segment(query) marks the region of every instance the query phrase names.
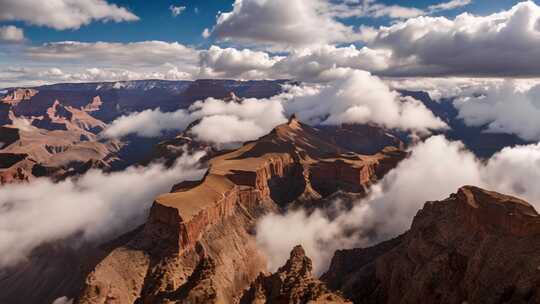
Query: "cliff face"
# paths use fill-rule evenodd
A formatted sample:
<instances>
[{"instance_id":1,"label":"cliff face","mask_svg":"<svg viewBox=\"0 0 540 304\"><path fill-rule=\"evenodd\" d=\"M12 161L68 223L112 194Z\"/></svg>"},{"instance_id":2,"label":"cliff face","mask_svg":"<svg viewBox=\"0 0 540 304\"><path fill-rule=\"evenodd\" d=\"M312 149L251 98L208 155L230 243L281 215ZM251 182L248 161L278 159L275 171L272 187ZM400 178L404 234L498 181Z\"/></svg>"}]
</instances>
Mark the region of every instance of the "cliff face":
<instances>
[{"instance_id":1,"label":"cliff face","mask_svg":"<svg viewBox=\"0 0 540 304\"><path fill-rule=\"evenodd\" d=\"M360 192L378 177L376 173L391 170L389 163L396 163L407 155L395 149L368 156L359 155L324 140L318 130L302 124L293 117L288 123L277 127L269 134L234 151L213 157L209 162L210 168L202 181L184 182L174 187L172 193L161 195L155 200L144 228L126 245L113 250L95 269L89 276L79 302L84 303L123 303L137 301L141 303L168 303L164 300L185 303L190 290L200 285L201 276L196 275L196 269L204 269L204 280L209 287L204 294L197 293L200 297L190 298L194 302L212 299L219 303L236 303L244 290L266 268L265 258L257 248L253 234L256 220L268 212L276 211L292 202L310 201L325 196L312 187L312 183L323 184L327 181L341 180L343 184L352 185L348 190ZM324 171L318 170L322 163L336 164L345 174L326 176Z\"/></svg>"},{"instance_id":2,"label":"cliff face","mask_svg":"<svg viewBox=\"0 0 540 304\"><path fill-rule=\"evenodd\" d=\"M105 123L93 117L89 113L97 110L101 104L99 98L95 98L88 104L80 109L70 106L66 106L56 100L36 116L17 116L14 112L18 106L28 104L29 108L35 103L31 100L39 92L31 89L17 89L0 100L0 104L8 107L9 124L0 127L0 184L22 182L31 180L36 177L47 176L57 181L70 175L84 173L89 169L98 167L107 168L118 159L117 155L123 144L117 140L99 140L97 134L106 127ZM19 120L19 125L15 124L15 120Z\"/></svg>"},{"instance_id":3,"label":"cliff face","mask_svg":"<svg viewBox=\"0 0 540 304\"><path fill-rule=\"evenodd\" d=\"M468 186L442 201L427 203L417 214L409 231L400 237L367 249L343 250L336 252L329 270L322 278L332 289L339 289L356 303L538 303L540 299L540 273L537 268L540 263L540 216L528 203L513 197Z\"/></svg>"},{"instance_id":4,"label":"cliff face","mask_svg":"<svg viewBox=\"0 0 540 304\"><path fill-rule=\"evenodd\" d=\"M292 304L319 303L351 303L338 294L332 292L320 281L313 276L312 271L312 262L305 254L304 249L300 246L296 246L292 251L289 259L284 266L279 269L275 274L265 276L262 273L245 293L240 300L240 304L273 303L288 303Z\"/></svg>"}]
</instances>

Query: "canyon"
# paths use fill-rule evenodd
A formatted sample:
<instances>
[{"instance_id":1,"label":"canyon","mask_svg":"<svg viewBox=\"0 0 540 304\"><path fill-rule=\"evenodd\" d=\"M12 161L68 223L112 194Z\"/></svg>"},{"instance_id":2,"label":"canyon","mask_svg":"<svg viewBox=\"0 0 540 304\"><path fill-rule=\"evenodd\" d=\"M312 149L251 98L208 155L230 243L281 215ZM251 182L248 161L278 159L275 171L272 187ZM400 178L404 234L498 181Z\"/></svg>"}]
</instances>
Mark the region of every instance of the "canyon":
<instances>
[{"instance_id":1,"label":"canyon","mask_svg":"<svg viewBox=\"0 0 540 304\"><path fill-rule=\"evenodd\" d=\"M540 260L540 216L531 205L520 199L471 186L464 186L444 200L427 202L415 217L409 231L395 238L372 247L336 251L329 270L320 278L332 289L342 291L346 297L357 303L538 303L540 299L540 274L538 267Z\"/></svg>"},{"instance_id":2,"label":"canyon","mask_svg":"<svg viewBox=\"0 0 540 304\"><path fill-rule=\"evenodd\" d=\"M324 197L317 189L323 186L360 193L394 167L408 154L392 146L372 155L361 155L325 141L318 130L301 123L293 115L287 124L278 126L269 134L234 151L216 156L209 160L209 169L202 181L188 181L173 187L173 192L157 197L152 207L147 221L128 243L114 250L98 264L88 276L79 303L125 303L130 302L153 303L182 303L188 299L192 303L237 303L243 290L262 273L266 272L265 256L257 247L253 231L258 218L270 212L277 212L293 203L306 204ZM197 271L205 273L205 288L200 288L200 276Z\"/></svg>"},{"instance_id":3,"label":"canyon","mask_svg":"<svg viewBox=\"0 0 540 304\"><path fill-rule=\"evenodd\" d=\"M415 217L408 232L370 247L337 250L329 267L319 279L313 272L312 262L300 244L292 249L288 261L273 273L268 270L268 259L256 240L258 221L269 214L300 210L308 212L327 207L336 197L357 200L368 195L371 187L408 157L409 134L371 124L307 125L294 116L265 135L235 148L222 149L194 138L190 131L199 121L194 122L181 132L143 140L139 138L107 139L99 135L114 119L128 113L158 107L170 111L187 107L197 100L212 96L232 103L247 97L264 98L278 94L286 81L235 81L202 80L191 82L144 81L86 84L63 84L30 88L12 88L0 100L0 184L25 183L44 176L56 181L79 176L92 168L110 172L134 165L145 166L159 160L169 166L186 152L205 151L206 155L201 161L209 168L202 179L179 182L154 199L145 221L136 229L109 241L69 246L78 236L39 246L28 260L0 272L0 303L51 303L62 295L79 303L372 303L540 303L539 283L540 216L529 203L517 198L471 186L464 186L444 200L427 202ZM447 100L437 104L419 92L405 92L420 99L440 117L453 126L447 135L461 139L480 156L485 156L502 147L518 143L513 137L496 134L482 136L461 125ZM150 105L142 102L154 95ZM36 280L44 275L48 280Z\"/></svg>"}]
</instances>

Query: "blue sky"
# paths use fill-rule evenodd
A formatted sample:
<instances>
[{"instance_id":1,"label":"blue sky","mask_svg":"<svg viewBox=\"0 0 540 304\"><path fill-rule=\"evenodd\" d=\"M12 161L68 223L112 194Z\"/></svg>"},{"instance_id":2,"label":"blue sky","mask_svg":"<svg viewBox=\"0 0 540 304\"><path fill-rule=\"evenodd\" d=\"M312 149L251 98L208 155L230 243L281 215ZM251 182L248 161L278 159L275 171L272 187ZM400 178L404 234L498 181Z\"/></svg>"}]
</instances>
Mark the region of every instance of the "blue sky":
<instances>
[{"instance_id":1,"label":"blue sky","mask_svg":"<svg viewBox=\"0 0 540 304\"><path fill-rule=\"evenodd\" d=\"M205 28L210 28L216 23L216 16L219 11L231 11L233 0L215 0L211 1L185 0L181 1L161 0L110 0L109 2L128 9L140 18L140 21L128 22L93 22L78 29L58 30L46 27L29 25L20 21L0 22L0 26L5 25L14 25L23 29L26 37L32 44L71 40L92 42L96 41L119 42L127 42L151 40L159 40L171 42L175 41L200 47L204 47L212 43L212 39L204 39L201 34ZM516 0L475 0L467 6L437 14L443 16L452 17L465 11L475 14L483 15L507 9L519 1ZM409 7L424 8L444 1L420 0L416 1L404 0L382 0L377 2L389 5L397 5ZM343 21L346 24L358 26L362 24L376 26L389 24L391 19L383 17L381 18L351 18ZM170 5L185 6L186 10L179 16L173 17L169 9Z\"/></svg>"},{"instance_id":2,"label":"blue sky","mask_svg":"<svg viewBox=\"0 0 540 304\"><path fill-rule=\"evenodd\" d=\"M448 76L479 77L540 77L540 66L535 63L540 55L540 8L535 1L501 0L361 0L356 4L339 0L236 0L244 4L233 9L234 0L199 1L191 0L59 0L49 3L38 0L0 0L0 87L64 82L110 81L153 78L176 80L206 78L262 79L291 78L320 82L333 68L361 69L383 77L444 77ZM173 16L170 7L186 7L179 15ZM227 18L216 19L220 13L229 13ZM466 11L470 17L455 19ZM205 38L202 33L206 29L210 30ZM442 22L438 16L447 17Z\"/></svg>"}]
</instances>

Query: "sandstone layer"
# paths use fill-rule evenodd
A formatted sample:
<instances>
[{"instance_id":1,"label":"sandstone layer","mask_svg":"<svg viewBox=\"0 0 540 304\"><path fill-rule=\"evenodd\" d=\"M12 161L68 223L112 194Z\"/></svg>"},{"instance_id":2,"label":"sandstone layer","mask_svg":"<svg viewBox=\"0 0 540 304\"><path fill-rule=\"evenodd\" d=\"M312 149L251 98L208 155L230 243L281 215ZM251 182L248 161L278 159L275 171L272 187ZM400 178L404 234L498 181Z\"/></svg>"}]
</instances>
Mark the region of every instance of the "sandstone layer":
<instances>
[{"instance_id":1,"label":"sandstone layer","mask_svg":"<svg viewBox=\"0 0 540 304\"><path fill-rule=\"evenodd\" d=\"M428 202L415 217L410 230L397 238L366 249L341 250L336 252L329 270L322 278L331 288L340 290L356 303L540 303L540 216L531 205L520 199L470 186L466 186L443 201Z\"/></svg>"},{"instance_id":2,"label":"sandstone layer","mask_svg":"<svg viewBox=\"0 0 540 304\"><path fill-rule=\"evenodd\" d=\"M270 275L261 274L241 298L240 304L305 304L309 303L313 304L322 303L352 303L345 299L339 294L331 291L319 280L315 278L312 272L312 262L305 254L304 249L300 246L296 246L291 252L290 257L286 264L275 273Z\"/></svg>"},{"instance_id":3,"label":"sandstone layer","mask_svg":"<svg viewBox=\"0 0 540 304\"><path fill-rule=\"evenodd\" d=\"M175 186L173 192L159 196L153 204L146 225L125 245L117 248L101 261L87 278L85 287L79 299L79 303L184 303L189 298L191 303L237 303L244 290L262 273L266 273L266 260L256 246L253 233L256 220L266 213L278 211L293 202L305 202L315 200L325 196L312 187L312 183L323 185L328 181L342 180L338 185L348 185L347 190L361 192L385 172L389 170L407 155L393 147L373 155L360 155L325 141L318 130L302 124L293 116L288 123L278 126L269 134L234 151L216 156L209 160L209 169L202 181L188 181ZM319 170L323 163L334 164L329 170ZM327 177L325 172L331 172L331 177Z\"/></svg>"}]
</instances>

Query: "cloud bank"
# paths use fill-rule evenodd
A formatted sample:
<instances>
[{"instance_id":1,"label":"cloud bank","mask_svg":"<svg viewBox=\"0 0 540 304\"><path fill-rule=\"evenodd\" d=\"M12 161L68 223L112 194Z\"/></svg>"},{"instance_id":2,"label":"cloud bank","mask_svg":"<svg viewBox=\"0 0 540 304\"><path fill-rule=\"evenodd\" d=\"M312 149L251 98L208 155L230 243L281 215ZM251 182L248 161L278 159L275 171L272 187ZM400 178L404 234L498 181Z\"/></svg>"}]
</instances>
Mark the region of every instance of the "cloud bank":
<instances>
[{"instance_id":1,"label":"cloud bank","mask_svg":"<svg viewBox=\"0 0 540 304\"><path fill-rule=\"evenodd\" d=\"M35 46L22 46L15 50L8 50L9 66L5 62L0 69L1 86L37 84L64 81L108 81L157 78L162 79L227 78L246 79L265 79L286 78L312 82L327 82L335 79L328 76L337 68L363 69L382 77L448 77L539 77L540 7L532 1L520 2L508 10L485 16L464 13L452 18L434 16L437 12L468 6L469 0L454 0L437 4L423 9L392 6L369 0L354 0L339 2L320 0L269 1L251 0L236 0L232 11L220 14L213 29L205 31L206 35L226 43L229 47L212 46L207 49L200 49L175 42L145 41L126 43L61 41ZM372 27L362 26L354 28L343 23L343 18L378 17L397 17L389 26ZM19 40L23 37L18 31L3 29L9 40ZM11 5L19 6L29 1L3 0ZM361 48L343 44L360 42L365 45ZM62 74L48 73L51 69L60 69ZM27 69L24 73L9 72L14 69ZM87 3L98 2L108 4L101 0L92 0Z\"/></svg>"},{"instance_id":2,"label":"cloud bank","mask_svg":"<svg viewBox=\"0 0 540 304\"><path fill-rule=\"evenodd\" d=\"M173 184L186 179L200 179L205 171L196 165L204 153L198 152L191 155L185 153L170 170L157 163L143 168L129 168L121 172L109 173L93 170L82 176L53 184L49 179L38 179L27 184L18 184L6 185L0 188L0 267L10 266L25 259L33 249L43 244L63 239L77 234L84 240L90 241L113 237L130 230L143 223L152 202L156 195L169 191Z\"/></svg>"},{"instance_id":3,"label":"cloud bank","mask_svg":"<svg viewBox=\"0 0 540 304\"><path fill-rule=\"evenodd\" d=\"M10 26L0 26L0 42L21 42L25 40L24 33L22 29L15 26L8 25Z\"/></svg>"},{"instance_id":4,"label":"cloud bank","mask_svg":"<svg viewBox=\"0 0 540 304\"><path fill-rule=\"evenodd\" d=\"M462 14L453 19L442 17L417 17L373 30L372 37L366 41L368 47L375 49L388 49L392 51L391 67L382 74L390 76L452 75L471 76L539 76L540 64L536 59L540 54L540 27L540 7L532 1L525 1L517 4L509 10L486 16L478 16L467 13Z\"/></svg>"},{"instance_id":5,"label":"cloud bank","mask_svg":"<svg viewBox=\"0 0 540 304\"><path fill-rule=\"evenodd\" d=\"M496 154L485 163L480 161L459 142L450 142L442 136L433 136L412 148L412 155L402 162L376 185L372 187L371 192L365 200L356 202L351 210L344 209L331 219L321 210L308 214L302 210L289 212L283 215L272 214L259 221L257 228L257 240L260 247L268 256L270 269L274 270L285 262L291 247L301 243L313 260L316 272L321 273L326 270L331 257L337 249L368 246L397 235L408 229L416 212L428 201L443 199L463 185L469 184L476 185L504 193L516 195L527 200L538 209L540 208L540 192L536 184L540 177L540 144L507 148ZM339 202L333 208L339 210Z\"/></svg>"},{"instance_id":6,"label":"cloud bank","mask_svg":"<svg viewBox=\"0 0 540 304\"><path fill-rule=\"evenodd\" d=\"M504 82L493 84L483 87L477 88L471 95L461 98L454 102L455 106L459 111L459 117L463 119L466 124L472 126L486 126L485 132L514 134L527 141L540 141L540 84L528 89L521 89L516 83L509 81Z\"/></svg>"},{"instance_id":7,"label":"cloud bank","mask_svg":"<svg viewBox=\"0 0 540 304\"><path fill-rule=\"evenodd\" d=\"M409 97L404 97L392 90L380 79L364 71L344 69L335 69L333 75L337 80L321 86L287 87L285 93L266 99L249 99L227 101L211 98L196 102L186 110L164 113L158 109L145 111L123 116L112 122L104 132L104 136L116 138L131 134L149 137L158 135L167 130L184 130L191 122L200 121L189 130L190 134L203 141L218 144L238 143L255 139L268 133L276 126L287 121L287 117L295 113L305 122L311 124L374 123L390 128L426 133L433 130L446 128L446 124L436 117L419 101Z\"/></svg>"},{"instance_id":8,"label":"cloud bank","mask_svg":"<svg viewBox=\"0 0 540 304\"><path fill-rule=\"evenodd\" d=\"M270 47L283 49L321 44L351 42L358 39L353 28L338 21L329 13L327 0L235 0L232 11L219 13L215 26L208 34L218 39L226 41L235 41L251 45L265 45Z\"/></svg>"},{"instance_id":9,"label":"cloud bank","mask_svg":"<svg viewBox=\"0 0 540 304\"><path fill-rule=\"evenodd\" d=\"M286 106L288 113L297 113L301 119L312 124L366 123L371 122L391 128L424 132L436 129L442 129L446 127L445 123L436 117L419 101L412 98L405 98L395 91L391 90L382 80L366 71L342 69L335 72L343 73L342 77L321 89L318 94L298 97L292 100Z\"/></svg>"},{"instance_id":10,"label":"cloud bank","mask_svg":"<svg viewBox=\"0 0 540 304\"><path fill-rule=\"evenodd\" d=\"M126 9L113 4L109 4L104 0L89 0L81 1L59 0L40 1L24 0L0 0L0 21L22 21L34 25L51 27L58 30L77 29L92 22L97 20L118 22L139 20L138 17Z\"/></svg>"}]
</instances>

